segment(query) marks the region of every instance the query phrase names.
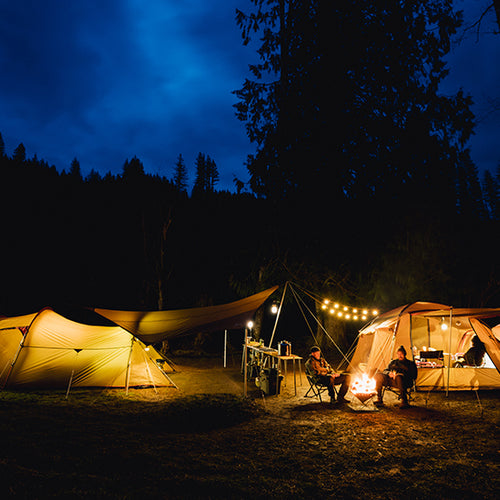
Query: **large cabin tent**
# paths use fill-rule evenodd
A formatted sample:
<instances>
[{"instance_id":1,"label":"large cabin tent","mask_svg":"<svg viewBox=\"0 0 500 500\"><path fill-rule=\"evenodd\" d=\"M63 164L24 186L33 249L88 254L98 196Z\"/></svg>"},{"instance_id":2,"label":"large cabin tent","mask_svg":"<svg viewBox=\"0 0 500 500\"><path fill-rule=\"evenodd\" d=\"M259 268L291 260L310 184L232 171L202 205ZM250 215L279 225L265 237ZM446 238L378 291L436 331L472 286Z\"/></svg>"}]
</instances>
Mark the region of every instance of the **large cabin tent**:
<instances>
[{"instance_id":1,"label":"large cabin tent","mask_svg":"<svg viewBox=\"0 0 500 500\"><path fill-rule=\"evenodd\" d=\"M153 311L147 312L96 310L102 317L111 317L106 326L86 323L67 318L49 307L37 313L0 319L0 388L60 388L83 387L105 387L170 386L174 385L162 368L165 361L152 344L168 338L198 331L216 331L220 329L244 328L248 320L252 318L255 312L276 289L276 287L232 303L214 306L173 311Z\"/></svg>"},{"instance_id":2,"label":"large cabin tent","mask_svg":"<svg viewBox=\"0 0 500 500\"><path fill-rule=\"evenodd\" d=\"M406 348L409 358L417 360L418 374L416 382L416 390L441 390L500 389L500 343L484 320L500 316L500 309L461 308L457 309L445 305L425 302L416 302L392 310L380 315L360 330L356 347L350 362L349 368L351 372L372 374L377 370L383 370L396 355L396 351L401 344ZM469 348L475 334L486 345L487 361L482 367L459 367L457 361Z\"/></svg>"}]
</instances>

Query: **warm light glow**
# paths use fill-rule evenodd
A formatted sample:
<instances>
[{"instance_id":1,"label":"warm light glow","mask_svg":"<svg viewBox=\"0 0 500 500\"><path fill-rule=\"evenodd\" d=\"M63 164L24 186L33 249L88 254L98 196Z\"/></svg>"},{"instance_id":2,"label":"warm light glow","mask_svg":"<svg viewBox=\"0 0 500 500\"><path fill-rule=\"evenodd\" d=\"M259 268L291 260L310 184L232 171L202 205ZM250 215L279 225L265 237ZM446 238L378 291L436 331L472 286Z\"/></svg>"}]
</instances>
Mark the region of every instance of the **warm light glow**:
<instances>
[{"instance_id":1,"label":"warm light glow","mask_svg":"<svg viewBox=\"0 0 500 500\"><path fill-rule=\"evenodd\" d=\"M441 328L444 332L445 331L448 329L448 324L444 323L441 323Z\"/></svg>"},{"instance_id":2,"label":"warm light glow","mask_svg":"<svg viewBox=\"0 0 500 500\"><path fill-rule=\"evenodd\" d=\"M362 374L361 376L353 380L351 387L351 392L356 395L357 394L373 394L376 390L376 383L374 378L370 378L367 374Z\"/></svg>"},{"instance_id":3,"label":"warm light glow","mask_svg":"<svg viewBox=\"0 0 500 500\"><path fill-rule=\"evenodd\" d=\"M249 321L247 324L247 327L250 329L252 329L254 325L253 321Z\"/></svg>"},{"instance_id":4,"label":"warm light glow","mask_svg":"<svg viewBox=\"0 0 500 500\"><path fill-rule=\"evenodd\" d=\"M277 314L278 310L278 306L275 304L274 303L271 307L271 313L273 314Z\"/></svg>"},{"instance_id":5,"label":"warm light glow","mask_svg":"<svg viewBox=\"0 0 500 500\"><path fill-rule=\"evenodd\" d=\"M326 311L327 309L330 314L335 314L338 318L342 318L346 320L366 320L370 314L374 316L378 316L380 312L376 309L361 309L329 300L330 299L323 299L322 303L321 308Z\"/></svg>"}]
</instances>

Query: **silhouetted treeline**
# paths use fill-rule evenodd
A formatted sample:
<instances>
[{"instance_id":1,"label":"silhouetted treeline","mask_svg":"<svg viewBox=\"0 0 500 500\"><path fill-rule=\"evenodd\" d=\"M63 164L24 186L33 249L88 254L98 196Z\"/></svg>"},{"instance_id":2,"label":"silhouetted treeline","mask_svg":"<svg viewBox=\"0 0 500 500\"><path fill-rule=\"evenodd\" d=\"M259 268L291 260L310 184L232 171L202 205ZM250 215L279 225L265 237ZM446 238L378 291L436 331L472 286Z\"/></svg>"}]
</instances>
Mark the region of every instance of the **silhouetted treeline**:
<instances>
[{"instance_id":1,"label":"silhouetted treeline","mask_svg":"<svg viewBox=\"0 0 500 500\"><path fill-rule=\"evenodd\" d=\"M460 306L500 306L499 238L500 208L500 168L480 178L466 146L474 128L471 97L459 90L455 95L440 95L439 87L448 70L443 62L462 20L449 0L367 2L363 0L349 2L253 0L253 12L236 12L244 43L258 39L259 63L250 66L250 77L237 92L236 116L243 122L256 152L247 159L251 193L243 193L243 183L236 179L238 194L215 191L218 175L214 160L200 152L196 162L197 178L189 196L184 159L179 155L172 180L146 174L138 157L124 163L122 175L101 175L94 171L83 179L76 159L66 174L36 158L28 159L21 144L8 159L1 140L3 282L0 311L27 311L61 302L102 307L136 309L175 308L225 302L289 280L351 304L376 304L381 310L421 299Z\"/></svg>"},{"instance_id":2,"label":"silhouetted treeline","mask_svg":"<svg viewBox=\"0 0 500 500\"><path fill-rule=\"evenodd\" d=\"M260 199L250 194L208 191L187 195L168 179L143 173L138 158L125 162L122 175L101 175L94 173L83 179L77 164L73 163L68 174L36 158L28 159L17 151L11 158L2 153L0 165L2 236L2 285L0 297L0 311L6 315L30 312L45 306L70 305L133 309L177 308L226 302L289 280L351 302L376 303L382 308L396 306L412 300L430 300L461 305L498 306L500 301L498 254L499 216L499 172L494 176L488 173L488 189L482 189L474 167L465 168L455 193L460 196L452 209L444 205L434 219L422 218L419 209L427 203L425 192L420 195L420 205L405 206L404 201L394 207L390 219L380 219L381 212L369 198L345 203L337 213L315 213L306 208L309 199L300 204Z\"/></svg>"}]
</instances>

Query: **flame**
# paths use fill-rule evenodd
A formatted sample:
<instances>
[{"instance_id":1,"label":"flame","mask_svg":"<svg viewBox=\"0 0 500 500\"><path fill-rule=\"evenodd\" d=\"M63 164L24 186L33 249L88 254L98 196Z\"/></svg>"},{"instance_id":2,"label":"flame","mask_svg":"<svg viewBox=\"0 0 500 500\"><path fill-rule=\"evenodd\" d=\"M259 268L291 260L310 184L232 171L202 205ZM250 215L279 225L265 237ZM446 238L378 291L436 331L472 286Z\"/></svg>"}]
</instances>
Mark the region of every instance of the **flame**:
<instances>
[{"instance_id":1,"label":"flame","mask_svg":"<svg viewBox=\"0 0 500 500\"><path fill-rule=\"evenodd\" d=\"M356 395L357 394L373 394L376 390L376 383L374 378L370 378L367 374L362 374L361 376L353 381L351 385L351 392Z\"/></svg>"}]
</instances>

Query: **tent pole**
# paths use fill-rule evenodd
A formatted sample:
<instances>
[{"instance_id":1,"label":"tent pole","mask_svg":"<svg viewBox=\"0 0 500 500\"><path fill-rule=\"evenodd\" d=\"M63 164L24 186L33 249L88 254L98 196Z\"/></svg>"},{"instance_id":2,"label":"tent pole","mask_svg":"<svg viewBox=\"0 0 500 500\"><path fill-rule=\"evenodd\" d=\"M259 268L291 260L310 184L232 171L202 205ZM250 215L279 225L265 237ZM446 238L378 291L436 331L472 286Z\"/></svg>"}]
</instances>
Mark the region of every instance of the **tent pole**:
<instances>
[{"instance_id":1,"label":"tent pole","mask_svg":"<svg viewBox=\"0 0 500 500\"><path fill-rule=\"evenodd\" d=\"M24 347L25 342L28 334L30 333L30 329L33 324L39 316L40 312L38 312L26 330L26 331L20 330L23 334L21 341L13 359L12 360L5 380L1 388L2 390L6 387L12 372L14 366L19 356L21 351Z\"/></svg>"},{"instance_id":2,"label":"tent pole","mask_svg":"<svg viewBox=\"0 0 500 500\"><path fill-rule=\"evenodd\" d=\"M270 341L268 347L271 347L274 337L277 326L281 311L285 295L286 290L288 285L288 282L286 282L285 285L281 299L275 322L272 333Z\"/></svg>"},{"instance_id":3,"label":"tent pole","mask_svg":"<svg viewBox=\"0 0 500 500\"><path fill-rule=\"evenodd\" d=\"M65 398L67 400L68 398L71 386L74 374L74 368L71 373L71 374L68 385Z\"/></svg>"},{"instance_id":4,"label":"tent pole","mask_svg":"<svg viewBox=\"0 0 500 500\"><path fill-rule=\"evenodd\" d=\"M227 367L227 349L228 335L228 331L226 328L225 332L225 336L224 353L224 367Z\"/></svg>"},{"instance_id":5,"label":"tent pole","mask_svg":"<svg viewBox=\"0 0 500 500\"><path fill-rule=\"evenodd\" d=\"M131 360L132 356L133 344L135 339L132 335L132 339L130 347L129 358L127 366L126 377L125 383L126 389L126 395L128 395L129 389L129 382L131 366Z\"/></svg>"},{"instance_id":6,"label":"tent pole","mask_svg":"<svg viewBox=\"0 0 500 500\"><path fill-rule=\"evenodd\" d=\"M243 350L244 348L243 357L244 381L244 397L248 396L247 395L247 332L248 332L247 328L245 328L244 335L244 341Z\"/></svg>"},{"instance_id":7,"label":"tent pole","mask_svg":"<svg viewBox=\"0 0 500 500\"><path fill-rule=\"evenodd\" d=\"M450 375L452 356L451 352L452 332L452 325L453 307L450 307L449 326L449 331L450 329L449 336L448 357L447 383L446 393L446 397L448 397L450 381Z\"/></svg>"},{"instance_id":8,"label":"tent pole","mask_svg":"<svg viewBox=\"0 0 500 500\"><path fill-rule=\"evenodd\" d=\"M71 373L67 389L66 394L66 399L68 399L69 394L72 383L73 378L75 369L73 368ZM81 350L82 349L75 349L75 359L74 364L76 364L77 359L78 355Z\"/></svg>"},{"instance_id":9,"label":"tent pole","mask_svg":"<svg viewBox=\"0 0 500 500\"><path fill-rule=\"evenodd\" d=\"M158 392L152 376L152 374L150 370L148 361L148 357L146 354L145 350L143 350L144 360L145 358L146 367L150 380L154 388L156 394L158 394Z\"/></svg>"}]
</instances>

